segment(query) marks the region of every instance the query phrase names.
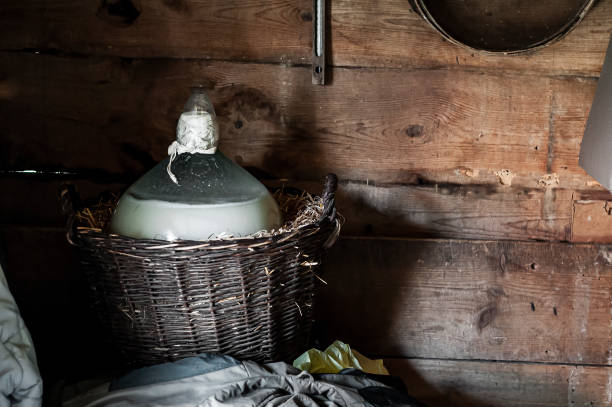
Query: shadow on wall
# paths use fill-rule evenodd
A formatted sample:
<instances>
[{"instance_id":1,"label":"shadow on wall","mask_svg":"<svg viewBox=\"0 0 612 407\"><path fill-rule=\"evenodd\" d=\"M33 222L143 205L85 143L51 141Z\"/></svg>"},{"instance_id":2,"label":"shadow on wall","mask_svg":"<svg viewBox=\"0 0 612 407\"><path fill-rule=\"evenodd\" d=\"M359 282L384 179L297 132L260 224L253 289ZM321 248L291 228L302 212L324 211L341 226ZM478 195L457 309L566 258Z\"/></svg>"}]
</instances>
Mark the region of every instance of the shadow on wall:
<instances>
[{"instance_id":1,"label":"shadow on wall","mask_svg":"<svg viewBox=\"0 0 612 407\"><path fill-rule=\"evenodd\" d=\"M449 360L438 367L436 359L422 359L424 355L445 357L443 347L461 346L443 338L454 334L444 331L455 324L466 325L473 317L473 313L460 308L448 310L448 315L439 315L441 307L437 303L441 301L460 301L441 281L442 275L434 276L430 282L429 275L443 269L443 263L452 261L452 246L441 246L436 242L416 241L410 243L389 239L359 239L343 238L332 248L324 261L322 277L328 284L319 284L317 307L316 346L323 349L336 339L343 341L369 357L388 359L387 366L391 374L402 377L410 395L430 406L447 406L449 402L459 406L485 406L491 404L462 393L462 383L467 383L473 395L474 389L469 373L459 373L462 367ZM451 366L459 375L456 380L444 366ZM415 364L422 364L418 370L412 366L410 357L416 357ZM437 379L429 382L419 371Z\"/></svg>"},{"instance_id":2,"label":"shadow on wall","mask_svg":"<svg viewBox=\"0 0 612 407\"><path fill-rule=\"evenodd\" d=\"M418 258L417 252L408 257L403 253L395 253L381 250L380 246L364 239L340 238L323 262L322 277L327 284L319 285L318 300L316 306L317 324L316 333L318 346L323 348L337 339L349 344L355 349L369 356L381 357L406 356L402 344L407 336L398 329L398 322L406 319L402 312L410 304L411 273ZM391 269L388 265L397 265L398 261L387 261L380 257L389 254L405 257L401 268ZM412 388L416 385L404 378L410 395L417 396ZM419 376L413 372L412 378Z\"/></svg>"},{"instance_id":3,"label":"shadow on wall","mask_svg":"<svg viewBox=\"0 0 612 407\"><path fill-rule=\"evenodd\" d=\"M345 235L360 236L394 236L418 238L432 238L443 237L445 230L453 231L452 225L444 225L444 216L448 216L445 212L435 209L442 199L430 186L420 186L416 185L410 189L411 196L402 196L402 192L407 191L409 187L403 186L384 187L362 182L347 181L340 186L337 196L337 206L346 219L346 223L343 231ZM456 212L451 215L456 218Z\"/></svg>"},{"instance_id":4,"label":"shadow on wall","mask_svg":"<svg viewBox=\"0 0 612 407\"><path fill-rule=\"evenodd\" d=\"M104 334L89 306L88 297L88 289L79 272L78 260L75 253L66 240L64 230L57 228L35 228L5 227L0 229L0 250L6 254L6 262L2 265L10 288L35 345L39 369L49 391L58 380L75 381L84 377L94 377L104 370L114 367L117 361L112 358L113 353L103 339Z\"/></svg>"}]
</instances>

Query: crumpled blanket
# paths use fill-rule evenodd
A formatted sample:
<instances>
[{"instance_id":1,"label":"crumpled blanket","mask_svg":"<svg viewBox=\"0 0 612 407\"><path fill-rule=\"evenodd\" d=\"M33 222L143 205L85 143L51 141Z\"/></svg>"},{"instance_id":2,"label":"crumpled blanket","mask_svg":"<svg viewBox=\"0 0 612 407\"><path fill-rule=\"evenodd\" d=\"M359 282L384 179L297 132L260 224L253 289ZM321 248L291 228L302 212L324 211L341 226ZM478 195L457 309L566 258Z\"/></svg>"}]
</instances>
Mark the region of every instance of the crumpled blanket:
<instances>
[{"instance_id":1,"label":"crumpled blanket","mask_svg":"<svg viewBox=\"0 0 612 407\"><path fill-rule=\"evenodd\" d=\"M42 405L42 382L37 365L35 353L31 338L12 295L9 290L2 268L0 266L0 407L10 406L25 407L36 407Z\"/></svg>"},{"instance_id":2,"label":"crumpled blanket","mask_svg":"<svg viewBox=\"0 0 612 407\"><path fill-rule=\"evenodd\" d=\"M416 407L420 405L406 394L404 386L399 379L388 376L369 375L355 369L348 369L340 374L311 374L282 362L261 365L250 361L240 362L228 356L203 354L197 357L189 358L176 362L139 369L113 381L104 383L64 402L62 407L137 406L187 406L216 407L226 406L315 407L345 407L352 406L385 407L395 406Z\"/></svg>"}]
</instances>

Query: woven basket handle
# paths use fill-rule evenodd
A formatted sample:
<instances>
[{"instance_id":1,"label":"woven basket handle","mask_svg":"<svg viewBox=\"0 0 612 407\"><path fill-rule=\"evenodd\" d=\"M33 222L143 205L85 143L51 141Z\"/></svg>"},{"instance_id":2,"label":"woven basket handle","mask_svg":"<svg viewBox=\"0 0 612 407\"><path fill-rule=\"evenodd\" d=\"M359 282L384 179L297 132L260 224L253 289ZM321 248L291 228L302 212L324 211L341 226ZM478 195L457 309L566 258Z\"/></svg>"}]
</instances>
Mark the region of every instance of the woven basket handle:
<instances>
[{"instance_id":1,"label":"woven basket handle","mask_svg":"<svg viewBox=\"0 0 612 407\"><path fill-rule=\"evenodd\" d=\"M322 222L327 218L332 221L334 221L336 217L335 198L335 194L337 189L338 179L336 175L331 173L326 176L324 185L323 198L324 209L318 221L318 224Z\"/></svg>"},{"instance_id":2,"label":"woven basket handle","mask_svg":"<svg viewBox=\"0 0 612 407\"><path fill-rule=\"evenodd\" d=\"M338 183L338 179L336 175L331 173L326 176L324 187L323 198L324 209L317 223L320 224L327 219L333 223L336 223L334 229L326 241L323 245L323 249L329 249L336 241L340 233L341 225L342 223L338 217L335 205L335 195Z\"/></svg>"},{"instance_id":3,"label":"woven basket handle","mask_svg":"<svg viewBox=\"0 0 612 407\"><path fill-rule=\"evenodd\" d=\"M74 246L77 246L76 239L77 235L76 230L76 213L80 205L80 197L74 185L70 184L62 184L60 187L59 196L61 212L66 218L66 237L69 243Z\"/></svg>"}]
</instances>

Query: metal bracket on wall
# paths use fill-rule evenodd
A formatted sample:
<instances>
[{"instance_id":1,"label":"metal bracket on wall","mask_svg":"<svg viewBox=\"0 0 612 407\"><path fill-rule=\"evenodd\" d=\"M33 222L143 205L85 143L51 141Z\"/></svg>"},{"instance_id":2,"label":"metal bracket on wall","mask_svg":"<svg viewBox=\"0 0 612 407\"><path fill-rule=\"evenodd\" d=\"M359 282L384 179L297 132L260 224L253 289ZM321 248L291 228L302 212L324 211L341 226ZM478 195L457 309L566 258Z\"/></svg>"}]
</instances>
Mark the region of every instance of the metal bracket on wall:
<instances>
[{"instance_id":1,"label":"metal bracket on wall","mask_svg":"<svg viewBox=\"0 0 612 407\"><path fill-rule=\"evenodd\" d=\"M312 84L319 85L325 85L325 30L326 20L325 16L326 4L326 0L313 0L313 45L312 68Z\"/></svg>"}]
</instances>

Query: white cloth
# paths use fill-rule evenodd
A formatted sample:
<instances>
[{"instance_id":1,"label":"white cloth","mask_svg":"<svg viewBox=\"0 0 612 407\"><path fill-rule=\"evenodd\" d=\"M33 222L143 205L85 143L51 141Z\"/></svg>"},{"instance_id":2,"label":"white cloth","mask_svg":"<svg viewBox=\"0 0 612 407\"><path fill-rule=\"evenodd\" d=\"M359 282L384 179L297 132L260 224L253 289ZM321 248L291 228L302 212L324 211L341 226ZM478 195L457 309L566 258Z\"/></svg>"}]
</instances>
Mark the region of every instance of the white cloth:
<instances>
[{"instance_id":1,"label":"white cloth","mask_svg":"<svg viewBox=\"0 0 612 407\"><path fill-rule=\"evenodd\" d=\"M1 267L0 268L0 407L10 406L19 407L37 407L42 405L42 382L37 365L34 347L30 336L11 293Z\"/></svg>"},{"instance_id":2,"label":"white cloth","mask_svg":"<svg viewBox=\"0 0 612 407\"><path fill-rule=\"evenodd\" d=\"M178 181L176 177L172 172L171 168L173 160L180 154L187 153L213 154L217 151L218 137L218 126L214 117L210 114L206 112L190 112L181 114L176 129L177 138L168 148L168 152L170 159L167 168L168 175L174 183L178 185Z\"/></svg>"}]
</instances>

